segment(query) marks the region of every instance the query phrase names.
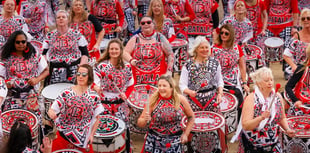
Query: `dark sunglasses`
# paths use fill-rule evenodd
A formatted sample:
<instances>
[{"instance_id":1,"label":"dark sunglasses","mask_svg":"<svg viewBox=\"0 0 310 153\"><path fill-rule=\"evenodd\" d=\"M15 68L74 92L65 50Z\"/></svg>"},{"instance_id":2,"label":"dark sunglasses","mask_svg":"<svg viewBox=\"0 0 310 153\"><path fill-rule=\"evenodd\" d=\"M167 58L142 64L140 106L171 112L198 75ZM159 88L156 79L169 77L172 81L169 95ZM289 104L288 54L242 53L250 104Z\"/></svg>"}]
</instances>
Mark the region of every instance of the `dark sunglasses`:
<instances>
[{"instance_id":1,"label":"dark sunglasses","mask_svg":"<svg viewBox=\"0 0 310 153\"><path fill-rule=\"evenodd\" d=\"M83 73L78 72L77 71L76 76L81 76L82 74L82 77L85 77L89 74L87 72L83 72Z\"/></svg>"},{"instance_id":2,"label":"dark sunglasses","mask_svg":"<svg viewBox=\"0 0 310 153\"><path fill-rule=\"evenodd\" d=\"M310 21L310 17L302 17L301 20L304 21L307 19L309 21Z\"/></svg>"},{"instance_id":3,"label":"dark sunglasses","mask_svg":"<svg viewBox=\"0 0 310 153\"><path fill-rule=\"evenodd\" d=\"M225 34L225 36L229 36L230 33L226 32L220 32L220 36L221 35Z\"/></svg>"},{"instance_id":4,"label":"dark sunglasses","mask_svg":"<svg viewBox=\"0 0 310 153\"><path fill-rule=\"evenodd\" d=\"M19 43L25 44L26 42L26 40L21 40L23 41L15 41L16 44L21 44Z\"/></svg>"},{"instance_id":5,"label":"dark sunglasses","mask_svg":"<svg viewBox=\"0 0 310 153\"><path fill-rule=\"evenodd\" d=\"M141 21L141 25L150 24L153 22L151 21Z\"/></svg>"}]
</instances>

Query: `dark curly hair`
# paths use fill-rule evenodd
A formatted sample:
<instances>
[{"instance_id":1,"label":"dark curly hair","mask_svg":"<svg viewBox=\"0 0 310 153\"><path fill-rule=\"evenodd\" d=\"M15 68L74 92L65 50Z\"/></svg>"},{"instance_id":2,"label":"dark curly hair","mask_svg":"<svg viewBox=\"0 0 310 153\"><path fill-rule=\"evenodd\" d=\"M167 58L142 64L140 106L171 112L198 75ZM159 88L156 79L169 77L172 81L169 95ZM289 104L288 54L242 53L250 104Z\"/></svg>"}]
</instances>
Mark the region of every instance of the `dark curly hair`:
<instances>
[{"instance_id":1,"label":"dark curly hair","mask_svg":"<svg viewBox=\"0 0 310 153\"><path fill-rule=\"evenodd\" d=\"M16 30L18 31L13 32L8 39L4 45L2 46L1 51L1 58L2 60L7 59L10 57L12 52L16 51L15 44L16 37L19 35L23 35L25 36L26 40L28 39L25 33L21 30ZM26 59L28 59L32 56L36 54L36 51L34 47L31 43L27 41L27 45L29 52L25 53L24 51L23 53L23 57Z\"/></svg>"}]
</instances>

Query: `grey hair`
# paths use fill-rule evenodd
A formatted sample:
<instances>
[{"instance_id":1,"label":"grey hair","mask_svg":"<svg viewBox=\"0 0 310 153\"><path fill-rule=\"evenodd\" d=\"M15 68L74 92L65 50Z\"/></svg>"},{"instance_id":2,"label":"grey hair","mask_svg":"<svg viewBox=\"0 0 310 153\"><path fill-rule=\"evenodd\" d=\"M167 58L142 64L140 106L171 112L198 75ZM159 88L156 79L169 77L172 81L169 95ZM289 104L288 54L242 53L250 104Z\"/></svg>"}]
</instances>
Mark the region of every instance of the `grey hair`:
<instances>
[{"instance_id":1,"label":"grey hair","mask_svg":"<svg viewBox=\"0 0 310 153\"><path fill-rule=\"evenodd\" d=\"M301 11L300 16L300 21L298 22L300 22L302 27L303 27L302 23L303 23L301 20L301 19L304 13L305 15L306 13L310 14L310 9L309 8L305 8Z\"/></svg>"},{"instance_id":2,"label":"grey hair","mask_svg":"<svg viewBox=\"0 0 310 153\"><path fill-rule=\"evenodd\" d=\"M187 52L191 55L189 56L193 56L195 57L197 53L196 52L197 48L199 47L201 43L207 43L208 47L209 47L209 51L208 56L211 54L211 50L210 52L211 47L209 41L205 38L207 37L201 36L197 36L193 44L193 47Z\"/></svg>"},{"instance_id":3,"label":"grey hair","mask_svg":"<svg viewBox=\"0 0 310 153\"><path fill-rule=\"evenodd\" d=\"M271 69L266 67L263 67L259 69L254 72L250 73L250 77L251 77L255 85L257 85L257 83L263 81L263 77L265 76L274 78L273 77L272 71Z\"/></svg>"},{"instance_id":4,"label":"grey hair","mask_svg":"<svg viewBox=\"0 0 310 153\"><path fill-rule=\"evenodd\" d=\"M67 17L69 20L69 13L65 10L58 10L56 13L56 17L57 19L57 15L60 13L64 13Z\"/></svg>"}]
</instances>

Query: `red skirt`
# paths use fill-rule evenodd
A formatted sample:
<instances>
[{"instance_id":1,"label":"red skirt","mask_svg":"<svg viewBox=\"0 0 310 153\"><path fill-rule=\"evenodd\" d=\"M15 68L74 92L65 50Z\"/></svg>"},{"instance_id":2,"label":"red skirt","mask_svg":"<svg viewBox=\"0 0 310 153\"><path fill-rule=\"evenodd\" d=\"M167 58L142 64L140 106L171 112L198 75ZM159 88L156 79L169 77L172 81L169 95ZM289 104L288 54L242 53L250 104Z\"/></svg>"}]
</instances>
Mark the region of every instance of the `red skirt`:
<instances>
[{"instance_id":1,"label":"red skirt","mask_svg":"<svg viewBox=\"0 0 310 153\"><path fill-rule=\"evenodd\" d=\"M56 135L57 135L56 139L53 140L52 149L52 151L55 151L63 149L75 149L83 152L84 153L93 153L93 149L92 144L89 144L89 150L88 152L85 148L81 148L74 145L62 137L58 131L57 131Z\"/></svg>"}]
</instances>

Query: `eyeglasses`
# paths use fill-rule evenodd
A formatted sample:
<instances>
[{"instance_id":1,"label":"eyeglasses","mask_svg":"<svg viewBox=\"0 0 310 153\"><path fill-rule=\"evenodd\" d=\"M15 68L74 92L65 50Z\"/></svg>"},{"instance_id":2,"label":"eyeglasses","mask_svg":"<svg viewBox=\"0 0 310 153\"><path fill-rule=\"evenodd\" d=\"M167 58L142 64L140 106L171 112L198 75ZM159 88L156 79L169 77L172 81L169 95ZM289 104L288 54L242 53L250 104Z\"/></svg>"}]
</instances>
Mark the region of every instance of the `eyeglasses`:
<instances>
[{"instance_id":1,"label":"eyeglasses","mask_svg":"<svg viewBox=\"0 0 310 153\"><path fill-rule=\"evenodd\" d=\"M25 44L26 42L26 40L21 40L23 41L15 41L16 44L21 44L19 43Z\"/></svg>"},{"instance_id":2,"label":"eyeglasses","mask_svg":"<svg viewBox=\"0 0 310 153\"><path fill-rule=\"evenodd\" d=\"M76 76L81 76L81 74L83 78L84 77L88 76L88 73L86 72L80 73L82 72L78 72L77 71Z\"/></svg>"},{"instance_id":3,"label":"eyeglasses","mask_svg":"<svg viewBox=\"0 0 310 153\"><path fill-rule=\"evenodd\" d=\"M302 17L301 20L304 21L307 19L309 21L310 21L310 17Z\"/></svg>"},{"instance_id":4,"label":"eyeglasses","mask_svg":"<svg viewBox=\"0 0 310 153\"><path fill-rule=\"evenodd\" d=\"M141 25L150 24L153 22L151 21L141 21Z\"/></svg>"},{"instance_id":5,"label":"eyeglasses","mask_svg":"<svg viewBox=\"0 0 310 153\"><path fill-rule=\"evenodd\" d=\"M229 36L230 33L228 32L220 32L220 36L221 35L225 34L225 36Z\"/></svg>"}]
</instances>

